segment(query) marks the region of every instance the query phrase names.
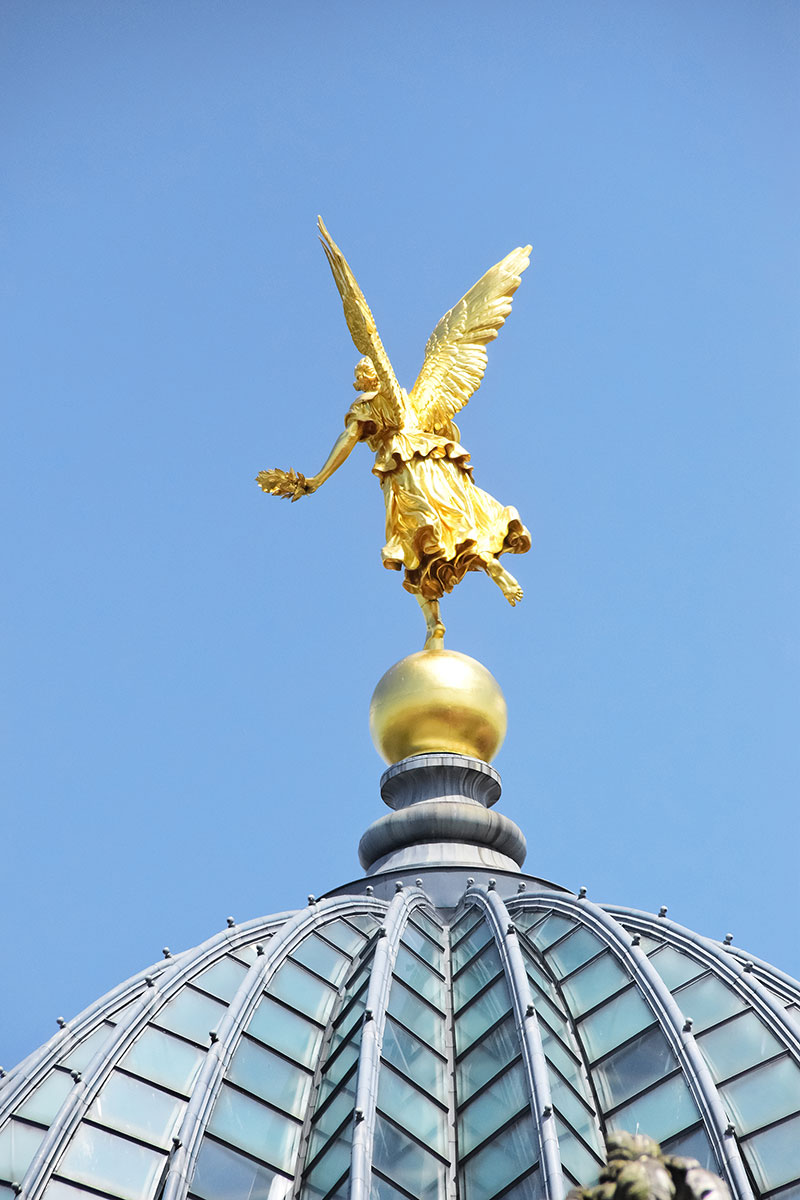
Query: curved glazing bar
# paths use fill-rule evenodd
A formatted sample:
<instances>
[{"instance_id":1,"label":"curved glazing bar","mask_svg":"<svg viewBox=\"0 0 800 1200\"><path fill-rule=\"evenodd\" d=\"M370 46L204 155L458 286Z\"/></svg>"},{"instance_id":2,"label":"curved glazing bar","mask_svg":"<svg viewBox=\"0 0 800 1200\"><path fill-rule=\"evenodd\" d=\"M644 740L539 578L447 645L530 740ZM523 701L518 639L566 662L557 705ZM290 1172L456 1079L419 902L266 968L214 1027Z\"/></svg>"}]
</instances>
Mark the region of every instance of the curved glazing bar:
<instances>
[{"instance_id":1,"label":"curved glazing bar","mask_svg":"<svg viewBox=\"0 0 800 1200\"><path fill-rule=\"evenodd\" d=\"M746 971L744 963L758 961L741 951L737 953L725 949L719 944L682 926L666 917L655 917L627 907L607 905L603 907L627 926L663 938L675 946L684 948L716 971L737 992L745 997L748 1003L774 1032L778 1033L796 1060L800 1061L800 1030L787 1016L785 1009L773 994L762 983L755 970ZM777 981L789 986L798 998L797 983L789 977L775 971L766 964L758 962L758 966L767 974L774 975Z\"/></svg>"},{"instance_id":2,"label":"curved glazing bar","mask_svg":"<svg viewBox=\"0 0 800 1200\"><path fill-rule=\"evenodd\" d=\"M26 1196L33 1200L41 1195L63 1151L73 1138L80 1123L119 1060L145 1028L186 983L225 958L232 945L238 945L260 932L267 936L282 920L281 916L248 923L247 927L227 928L195 949L162 961L153 968L133 978L145 987L126 1010L123 1018L99 1047L82 1072L75 1072L75 1085L59 1109L32 1158L22 1181ZM91 1013L93 1024L97 1025L110 1010L108 996L80 1017L81 1028L86 1028L87 1014ZM112 993L115 1009L121 993L128 984Z\"/></svg>"},{"instance_id":3,"label":"curved glazing bar","mask_svg":"<svg viewBox=\"0 0 800 1200\"><path fill-rule=\"evenodd\" d=\"M429 902L424 892L417 888L399 890L390 903L384 925L384 935L380 938L373 957L363 1024L356 1085L355 1118L351 1151L349 1200L369 1200L372 1184L372 1161L381 1055L390 990L401 937L411 911Z\"/></svg>"},{"instance_id":4,"label":"curved glazing bar","mask_svg":"<svg viewBox=\"0 0 800 1200\"><path fill-rule=\"evenodd\" d=\"M67 1022L56 1034L9 1072L0 1085L0 1128L8 1116L31 1094L48 1074L55 1064L67 1056L100 1024L140 995L146 986L146 977L157 978L173 965L174 961L162 960L156 964L143 970L105 995L73 1019Z\"/></svg>"},{"instance_id":5,"label":"curved glazing bar","mask_svg":"<svg viewBox=\"0 0 800 1200\"><path fill-rule=\"evenodd\" d=\"M545 1200L562 1200L564 1193L562 1167L548 1072L536 1011L533 1005L526 971L509 911L496 892L472 886L466 891L465 900L483 906L501 957L512 998L516 1026L523 1050L523 1058L529 1090L533 1121L539 1140L541 1169Z\"/></svg>"},{"instance_id":6,"label":"curved glazing bar","mask_svg":"<svg viewBox=\"0 0 800 1200\"><path fill-rule=\"evenodd\" d=\"M571 918L594 933L632 974L683 1070L684 1077L702 1115L706 1129L731 1190L741 1200L752 1200L753 1193L736 1140L729 1129L729 1122L707 1064L690 1030L686 1028L683 1014L666 985L639 945L632 945L630 936L611 914L588 900L549 896L541 899L530 893L511 903L511 912L534 908Z\"/></svg>"},{"instance_id":7,"label":"curved glazing bar","mask_svg":"<svg viewBox=\"0 0 800 1200\"><path fill-rule=\"evenodd\" d=\"M103 996L72 1019L42 1046L24 1059L0 1081L0 1129L7 1117L34 1091L56 1064L77 1048L94 1029L140 995L148 985L148 979L159 980L167 971L173 971L190 960L196 962L223 955L228 947L233 948L270 928L276 927L292 916L292 912L284 912L224 929L193 949L161 960L141 970Z\"/></svg>"},{"instance_id":8,"label":"curved glazing bar","mask_svg":"<svg viewBox=\"0 0 800 1200\"><path fill-rule=\"evenodd\" d=\"M773 993L765 980L759 980L749 960L662 918L626 914L626 926L651 945L649 958L666 982L683 1013L692 1022L697 1044L706 1060L738 1138L738 1144L760 1190L782 1200L800 1190L800 1063L797 1051L799 1030L794 1024L792 1013L784 1010L789 988L782 986Z\"/></svg>"},{"instance_id":9,"label":"curved glazing bar","mask_svg":"<svg viewBox=\"0 0 800 1200\"><path fill-rule=\"evenodd\" d=\"M382 902L363 897L347 901L319 901L294 915L282 928L250 968L232 1001L203 1064L177 1136L180 1143L172 1156L163 1192L163 1200L183 1200L191 1182L199 1150L209 1119L243 1030L247 1025L265 989L278 969L307 936L334 916L341 917L366 911L383 912Z\"/></svg>"}]
</instances>

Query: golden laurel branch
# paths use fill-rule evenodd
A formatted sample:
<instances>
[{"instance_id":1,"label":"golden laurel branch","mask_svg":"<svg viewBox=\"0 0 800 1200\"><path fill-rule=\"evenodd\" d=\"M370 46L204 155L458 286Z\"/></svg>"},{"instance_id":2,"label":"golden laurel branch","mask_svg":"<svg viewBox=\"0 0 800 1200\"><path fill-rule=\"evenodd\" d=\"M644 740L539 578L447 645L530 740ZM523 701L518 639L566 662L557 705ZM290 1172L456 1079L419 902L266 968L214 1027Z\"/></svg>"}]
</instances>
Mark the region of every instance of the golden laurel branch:
<instances>
[{"instance_id":1,"label":"golden laurel branch","mask_svg":"<svg viewBox=\"0 0 800 1200\"><path fill-rule=\"evenodd\" d=\"M255 479L264 492L280 497L289 498L294 502L311 490L308 486L304 475L291 469L285 471L279 468L260 471Z\"/></svg>"}]
</instances>

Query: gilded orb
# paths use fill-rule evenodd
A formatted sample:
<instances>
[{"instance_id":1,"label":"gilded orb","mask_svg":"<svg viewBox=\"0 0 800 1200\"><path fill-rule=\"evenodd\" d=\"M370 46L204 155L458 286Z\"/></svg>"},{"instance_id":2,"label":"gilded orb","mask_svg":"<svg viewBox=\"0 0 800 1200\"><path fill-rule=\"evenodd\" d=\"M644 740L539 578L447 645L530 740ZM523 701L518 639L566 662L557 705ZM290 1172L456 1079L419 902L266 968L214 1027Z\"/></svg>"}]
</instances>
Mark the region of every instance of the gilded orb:
<instances>
[{"instance_id":1,"label":"gilded orb","mask_svg":"<svg viewBox=\"0 0 800 1200\"><path fill-rule=\"evenodd\" d=\"M489 762L497 753L504 739L507 725L507 708L501 689L491 673L475 659L453 650L427 649L407 656L390 668L378 683L370 703L370 731L376 748L385 761L392 764L412 755L433 752L457 753Z\"/></svg>"}]
</instances>

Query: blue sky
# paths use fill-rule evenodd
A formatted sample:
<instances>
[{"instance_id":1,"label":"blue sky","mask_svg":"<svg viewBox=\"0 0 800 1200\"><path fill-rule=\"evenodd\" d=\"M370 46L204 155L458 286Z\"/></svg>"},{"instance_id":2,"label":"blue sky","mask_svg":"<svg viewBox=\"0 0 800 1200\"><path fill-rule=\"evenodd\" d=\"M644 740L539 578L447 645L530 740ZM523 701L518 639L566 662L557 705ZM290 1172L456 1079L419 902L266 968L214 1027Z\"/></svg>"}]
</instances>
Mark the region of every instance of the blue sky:
<instances>
[{"instance_id":1,"label":"blue sky","mask_svg":"<svg viewBox=\"0 0 800 1200\"><path fill-rule=\"evenodd\" d=\"M527 597L513 612L487 578L472 576L445 602L449 644L489 665L509 700L510 732L496 763L505 783L501 806L528 834L528 870L607 901L669 911L675 919L800 973L794 902L798 832L798 153L800 15L796 4L725 2L367 3L10 2L2 6L2 290L8 430L2 476L7 544L2 958L12 984L4 988L0 1061L9 1066L97 996L162 953L199 943L226 923L291 907L358 874L356 841L382 808L366 716L371 690L388 665L422 645L422 617L396 575L382 571L383 503L363 446L319 495L291 507L260 494L252 479L266 465L318 469L351 402L354 353L313 223L321 211L360 280L402 384L414 382L430 328L488 266L530 240L534 255L479 392L460 423L481 486L519 509L535 538L532 553L514 562Z\"/></svg>"}]
</instances>

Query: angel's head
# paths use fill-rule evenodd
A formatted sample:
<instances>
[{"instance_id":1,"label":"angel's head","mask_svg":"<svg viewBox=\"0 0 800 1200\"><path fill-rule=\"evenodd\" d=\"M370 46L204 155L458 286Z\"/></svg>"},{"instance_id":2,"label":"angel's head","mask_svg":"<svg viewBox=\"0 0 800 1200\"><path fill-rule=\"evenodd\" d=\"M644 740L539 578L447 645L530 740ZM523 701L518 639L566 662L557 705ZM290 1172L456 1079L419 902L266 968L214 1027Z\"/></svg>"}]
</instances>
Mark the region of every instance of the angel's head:
<instances>
[{"instance_id":1,"label":"angel's head","mask_svg":"<svg viewBox=\"0 0 800 1200\"><path fill-rule=\"evenodd\" d=\"M355 368L355 379L353 385L356 391L365 392L375 391L379 389L380 383L371 359L365 356L359 360Z\"/></svg>"}]
</instances>

